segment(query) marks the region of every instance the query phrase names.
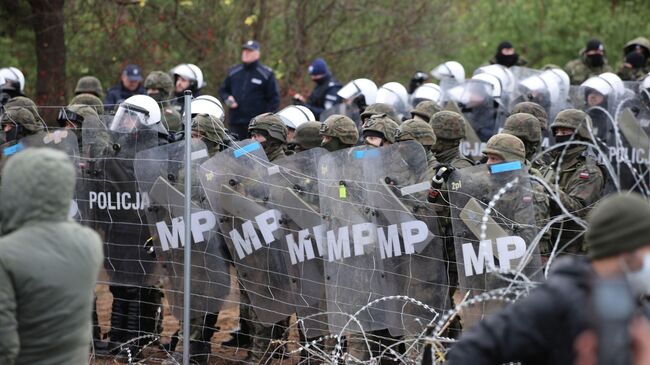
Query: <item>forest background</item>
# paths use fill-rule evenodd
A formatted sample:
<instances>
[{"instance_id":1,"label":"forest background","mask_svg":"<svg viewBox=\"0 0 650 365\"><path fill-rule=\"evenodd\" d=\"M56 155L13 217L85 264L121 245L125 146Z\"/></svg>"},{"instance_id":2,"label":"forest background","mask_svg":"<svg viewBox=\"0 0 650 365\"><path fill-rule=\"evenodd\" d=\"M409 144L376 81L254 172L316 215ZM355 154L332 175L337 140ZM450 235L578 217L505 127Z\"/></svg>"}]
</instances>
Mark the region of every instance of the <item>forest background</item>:
<instances>
[{"instance_id":1,"label":"forest background","mask_svg":"<svg viewBox=\"0 0 650 365\"><path fill-rule=\"evenodd\" d=\"M288 104L294 92L308 93L313 86L307 74L308 65L316 57L325 58L335 76L342 84L353 78L368 77L380 85L391 80L406 84L416 70L428 71L445 60L456 60L464 64L467 74L490 59L500 41L509 39L531 68L553 63L562 66L575 57L589 38L596 37L605 43L610 64L615 66L623 59L622 47L628 41L638 36L650 37L650 8L645 0L408 0L155 0L1 0L0 6L0 67L13 66L22 70L26 78L26 93L40 105L65 105L72 95L77 79L85 74L99 77L105 89L118 82L120 70L128 63L140 64L145 74L154 70L168 71L178 63L194 63L202 69L207 85L203 92L215 95L230 66L240 62L240 45L249 39L258 39L262 48L262 62L274 69L281 86L284 104Z\"/></svg>"}]
</instances>

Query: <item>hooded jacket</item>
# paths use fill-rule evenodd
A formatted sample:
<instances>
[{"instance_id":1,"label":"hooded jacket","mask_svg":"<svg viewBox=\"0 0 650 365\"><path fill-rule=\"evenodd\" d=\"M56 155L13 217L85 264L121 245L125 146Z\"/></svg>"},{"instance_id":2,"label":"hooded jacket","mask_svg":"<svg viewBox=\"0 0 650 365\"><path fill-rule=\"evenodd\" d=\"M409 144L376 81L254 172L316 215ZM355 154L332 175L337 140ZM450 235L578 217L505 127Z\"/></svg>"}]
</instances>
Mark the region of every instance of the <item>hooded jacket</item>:
<instances>
[{"instance_id":1,"label":"hooded jacket","mask_svg":"<svg viewBox=\"0 0 650 365\"><path fill-rule=\"evenodd\" d=\"M67 156L60 152L45 148L30 148L9 158L4 168L0 191L0 361L2 365L22 364L86 364L88 359L91 334L91 316L93 296L96 280L103 258L101 240L95 232L67 219L75 184L75 170Z\"/></svg>"},{"instance_id":2,"label":"hooded jacket","mask_svg":"<svg viewBox=\"0 0 650 365\"><path fill-rule=\"evenodd\" d=\"M588 307L592 280L595 275L586 258L579 258L563 258L558 261L547 281L532 291L529 295L479 323L462 336L450 350L447 357L447 365L466 364L480 365L485 364L499 364L511 362L520 362L524 364L574 364L573 344L576 337L589 326Z\"/></svg>"}]
</instances>

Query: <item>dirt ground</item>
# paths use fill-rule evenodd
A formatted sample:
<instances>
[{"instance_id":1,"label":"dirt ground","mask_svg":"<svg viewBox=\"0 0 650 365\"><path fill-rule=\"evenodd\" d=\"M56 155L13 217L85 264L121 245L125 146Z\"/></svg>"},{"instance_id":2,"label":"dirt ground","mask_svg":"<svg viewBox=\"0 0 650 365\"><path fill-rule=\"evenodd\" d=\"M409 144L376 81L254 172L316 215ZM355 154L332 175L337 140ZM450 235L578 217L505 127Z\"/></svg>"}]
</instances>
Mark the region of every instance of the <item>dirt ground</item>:
<instances>
[{"instance_id":1,"label":"dirt ground","mask_svg":"<svg viewBox=\"0 0 650 365\"><path fill-rule=\"evenodd\" d=\"M221 343L227 341L231 338L229 333L238 327L239 309L236 305L234 308L229 308L220 312L216 325L221 329L212 337L212 354L210 360L210 364L228 365L232 364L243 365L242 359L246 357L247 353L245 349L221 347ZM97 312L104 339L110 329L110 320L112 297L107 285L97 285L96 291L97 299ZM167 301L163 298L164 311L163 316L163 330L161 342L165 345L169 343L173 334L180 328L180 321L172 315ZM143 355L144 359L137 364L159 364L170 357L156 346L152 346L144 350ZM91 355L90 364L102 365L115 364L128 364L127 360L108 357L95 357ZM299 357L295 355L281 360L275 360L268 364L279 365L293 365L299 363ZM230 294L227 301L239 301L239 291L234 274ZM288 351L295 351L298 347L296 343L298 335L295 325L289 336L289 341L295 342L288 345ZM182 344L178 345L177 351L182 351ZM290 322L295 324L295 315Z\"/></svg>"}]
</instances>

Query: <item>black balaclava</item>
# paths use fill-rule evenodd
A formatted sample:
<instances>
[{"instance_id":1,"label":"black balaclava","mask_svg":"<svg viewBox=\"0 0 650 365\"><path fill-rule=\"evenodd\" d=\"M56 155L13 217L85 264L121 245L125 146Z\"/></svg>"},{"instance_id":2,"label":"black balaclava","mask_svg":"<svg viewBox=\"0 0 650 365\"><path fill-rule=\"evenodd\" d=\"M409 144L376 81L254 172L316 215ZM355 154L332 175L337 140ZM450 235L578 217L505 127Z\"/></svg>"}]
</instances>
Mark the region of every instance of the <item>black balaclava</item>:
<instances>
[{"instance_id":1,"label":"black balaclava","mask_svg":"<svg viewBox=\"0 0 650 365\"><path fill-rule=\"evenodd\" d=\"M511 55L505 55L502 53L502 49L513 48L512 44L508 41L504 41L499 44L495 57L497 63L506 67L510 67L515 65L518 61L519 55L515 53Z\"/></svg>"},{"instance_id":2,"label":"black balaclava","mask_svg":"<svg viewBox=\"0 0 650 365\"><path fill-rule=\"evenodd\" d=\"M589 66L594 67L600 67L604 65L604 54L593 54L591 55L586 55L586 62ZM585 53L589 51L604 51L604 46L599 40L595 39L590 39L592 40L588 41L585 49Z\"/></svg>"}]
</instances>

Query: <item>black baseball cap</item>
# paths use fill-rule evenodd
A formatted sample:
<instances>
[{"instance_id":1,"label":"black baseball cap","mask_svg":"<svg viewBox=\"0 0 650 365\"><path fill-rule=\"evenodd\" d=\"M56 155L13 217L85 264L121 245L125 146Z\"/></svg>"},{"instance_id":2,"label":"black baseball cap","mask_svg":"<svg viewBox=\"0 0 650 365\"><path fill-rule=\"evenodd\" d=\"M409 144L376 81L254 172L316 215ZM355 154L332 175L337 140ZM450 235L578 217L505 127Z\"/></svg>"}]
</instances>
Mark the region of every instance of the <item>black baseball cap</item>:
<instances>
[{"instance_id":1,"label":"black baseball cap","mask_svg":"<svg viewBox=\"0 0 650 365\"><path fill-rule=\"evenodd\" d=\"M125 67L123 71L126 75L129 80L132 81L141 81L143 80L142 73L140 69L137 65L131 64L130 64Z\"/></svg>"}]
</instances>

